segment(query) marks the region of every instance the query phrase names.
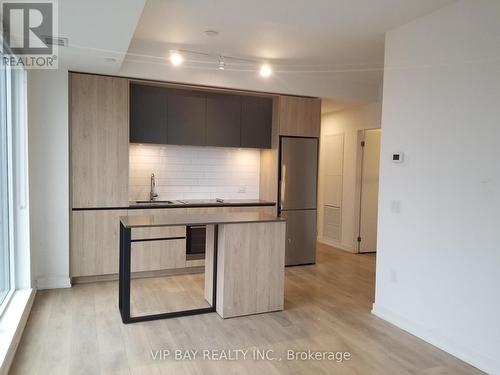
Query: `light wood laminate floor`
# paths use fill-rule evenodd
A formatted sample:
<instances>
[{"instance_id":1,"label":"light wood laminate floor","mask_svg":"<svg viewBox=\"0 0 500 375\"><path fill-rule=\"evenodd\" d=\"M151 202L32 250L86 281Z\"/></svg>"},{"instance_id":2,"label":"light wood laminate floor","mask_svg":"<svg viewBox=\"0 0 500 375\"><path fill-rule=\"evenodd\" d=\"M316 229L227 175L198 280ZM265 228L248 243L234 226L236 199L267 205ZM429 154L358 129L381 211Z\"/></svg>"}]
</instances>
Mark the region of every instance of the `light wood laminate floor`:
<instances>
[{"instance_id":1,"label":"light wood laminate floor","mask_svg":"<svg viewBox=\"0 0 500 375\"><path fill-rule=\"evenodd\" d=\"M477 374L481 372L442 351L370 314L374 293L375 255L355 255L318 245L318 264L311 266L286 268L285 311L223 320L216 313L126 325L121 324L117 306L117 281L78 285L70 289L39 291L22 340L11 370L11 375L44 374L113 374L148 375L171 374L366 374ZM329 361L288 361L285 354L281 361L254 361L249 359L238 361L176 361L172 360L154 361L150 351L162 349L274 349L276 357L290 349L324 351L349 351L351 360L340 363Z\"/></svg>"},{"instance_id":2,"label":"light wood laminate floor","mask_svg":"<svg viewBox=\"0 0 500 375\"><path fill-rule=\"evenodd\" d=\"M204 273L191 274L146 278L131 279L131 317L136 316L156 314L168 312L210 307L209 303L204 299Z\"/></svg>"}]
</instances>

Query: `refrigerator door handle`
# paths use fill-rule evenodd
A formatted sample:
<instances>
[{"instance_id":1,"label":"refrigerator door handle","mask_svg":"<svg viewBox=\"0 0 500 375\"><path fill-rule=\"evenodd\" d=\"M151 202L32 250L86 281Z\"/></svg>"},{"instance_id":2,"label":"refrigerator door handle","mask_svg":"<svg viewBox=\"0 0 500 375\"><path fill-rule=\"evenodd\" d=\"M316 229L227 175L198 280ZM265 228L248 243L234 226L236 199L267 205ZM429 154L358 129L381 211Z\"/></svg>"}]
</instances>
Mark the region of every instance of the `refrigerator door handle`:
<instances>
[{"instance_id":1,"label":"refrigerator door handle","mask_svg":"<svg viewBox=\"0 0 500 375\"><path fill-rule=\"evenodd\" d=\"M280 208L282 211L286 197L286 165L282 165L282 171L281 169L282 176L281 180L280 203Z\"/></svg>"}]
</instances>

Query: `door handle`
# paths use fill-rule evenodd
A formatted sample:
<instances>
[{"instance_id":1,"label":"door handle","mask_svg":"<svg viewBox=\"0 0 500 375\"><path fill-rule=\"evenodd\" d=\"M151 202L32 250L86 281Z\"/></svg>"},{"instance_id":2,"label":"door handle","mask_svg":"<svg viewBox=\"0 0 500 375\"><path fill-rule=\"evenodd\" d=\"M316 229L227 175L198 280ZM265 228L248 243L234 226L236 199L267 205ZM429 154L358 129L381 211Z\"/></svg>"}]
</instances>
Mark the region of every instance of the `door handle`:
<instances>
[{"instance_id":1,"label":"door handle","mask_svg":"<svg viewBox=\"0 0 500 375\"><path fill-rule=\"evenodd\" d=\"M281 189L280 196L280 208L282 211L286 196L286 165L283 164L282 167L282 174L280 184L280 191Z\"/></svg>"}]
</instances>

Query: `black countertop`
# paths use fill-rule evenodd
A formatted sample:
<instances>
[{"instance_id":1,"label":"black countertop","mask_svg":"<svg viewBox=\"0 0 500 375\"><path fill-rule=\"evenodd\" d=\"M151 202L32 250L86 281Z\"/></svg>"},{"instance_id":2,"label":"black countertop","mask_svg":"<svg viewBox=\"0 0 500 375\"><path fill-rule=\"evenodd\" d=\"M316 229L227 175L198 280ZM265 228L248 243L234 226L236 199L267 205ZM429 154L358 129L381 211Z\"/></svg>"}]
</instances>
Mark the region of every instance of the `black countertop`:
<instances>
[{"instance_id":1,"label":"black countertop","mask_svg":"<svg viewBox=\"0 0 500 375\"><path fill-rule=\"evenodd\" d=\"M214 199L193 199L191 200L188 199L184 200L171 200L172 203L168 203L160 201L147 202L145 203L130 202L129 206L113 207L99 207L73 208L72 211L87 210L105 210L136 209L149 209L172 208L192 208L215 207L247 207L270 206L276 206L275 202L268 201L257 199L228 199L221 202L217 201Z\"/></svg>"},{"instance_id":2,"label":"black countertop","mask_svg":"<svg viewBox=\"0 0 500 375\"><path fill-rule=\"evenodd\" d=\"M119 218L125 228L152 227L177 226L182 225L200 225L223 224L259 223L266 222L285 222L286 218L278 217L258 212L253 212L249 213L203 214L177 214L165 216L166 215L141 215L123 216Z\"/></svg>"},{"instance_id":3,"label":"black countertop","mask_svg":"<svg viewBox=\"0 0 500 375\"><path fill-rule=\"evenodd\" d=\"M151 202L146 203L142 203L130 202L129 208L135 209L136 208L166 208L199 207L233 207L244 206L274 206L275 202L260 200L237 199L218 201L214 199L195 199L191 200L172 200L173 203Z\"/></svg>"}]
</instances>

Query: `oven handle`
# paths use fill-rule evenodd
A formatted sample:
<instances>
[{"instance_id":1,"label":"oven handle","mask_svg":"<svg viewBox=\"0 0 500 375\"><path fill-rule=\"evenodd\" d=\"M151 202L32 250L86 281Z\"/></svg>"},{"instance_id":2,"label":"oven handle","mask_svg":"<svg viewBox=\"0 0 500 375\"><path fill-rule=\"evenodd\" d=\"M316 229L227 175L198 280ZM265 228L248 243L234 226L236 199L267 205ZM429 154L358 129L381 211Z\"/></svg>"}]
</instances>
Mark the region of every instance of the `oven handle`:
<instances>
[{"instance_id":1,"label":"oven handle","mask_svg":"<svg viewBox=\"0 0 500 375\"><path fill-rule=\"evenodd\" d=\"M193 225L188 227L196 229L201 229L207 227L204 225Z\"/></svg>"}]
</instances>

